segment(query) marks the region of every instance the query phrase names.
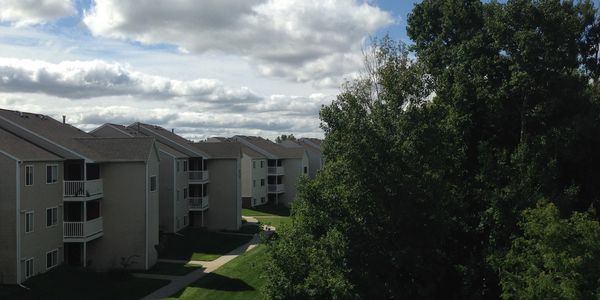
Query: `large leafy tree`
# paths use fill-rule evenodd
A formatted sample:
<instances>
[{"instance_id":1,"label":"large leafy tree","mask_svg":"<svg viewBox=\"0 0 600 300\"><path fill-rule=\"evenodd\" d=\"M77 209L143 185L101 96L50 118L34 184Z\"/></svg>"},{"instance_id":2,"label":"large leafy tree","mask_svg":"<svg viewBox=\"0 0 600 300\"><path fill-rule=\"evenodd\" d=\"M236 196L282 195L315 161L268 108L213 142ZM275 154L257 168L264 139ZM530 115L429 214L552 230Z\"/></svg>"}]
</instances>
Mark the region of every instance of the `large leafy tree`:
<instances>
[{"instance_id":1,"label":"large leafy tree","mask_svg":"<svg viewBox=\"0 0 600 300\"><path fill-rule=\"evenodd\" d=\"M409 49L386 38L376 42L366 56L366 72L362 78L346 85L335 102L321 110L325 139L323 149L327 164L315 180L302 182L294 209L292 226L283 229L271 248L267 293L272 298L444 298L467 299L496 298L502 294L499 276L504 256L511 247L511 240L523 232L518 223L522 211L533 207L539 198L552 199L561 214L568 216L574 211L585 211L600 198L600 139L597 76L598 23L595 18L596 10L589 1L529 0L510 0L504 3L457 0L424 0L413 9L408 21L415 59L410 58Z\"/></svg>"}]
</instances>

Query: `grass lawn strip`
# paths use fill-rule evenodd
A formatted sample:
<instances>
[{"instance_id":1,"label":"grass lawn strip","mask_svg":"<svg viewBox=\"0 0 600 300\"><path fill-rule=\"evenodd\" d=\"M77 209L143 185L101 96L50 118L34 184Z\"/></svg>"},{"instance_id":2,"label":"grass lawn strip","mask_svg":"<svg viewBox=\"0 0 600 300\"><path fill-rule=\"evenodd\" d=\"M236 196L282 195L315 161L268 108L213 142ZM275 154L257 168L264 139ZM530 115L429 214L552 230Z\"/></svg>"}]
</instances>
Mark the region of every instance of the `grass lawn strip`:
<instances>
[{"instance_id":1,"label":"grass lawn strip","mask_svg":"<svg viewBox=\"0 0 600 300\"><path fill-rule=\"evenodd\" d=\"M183 276L188 274L202 267L201 265L197 265L187 264L176 263L158 262L148 271L143 273L150 274L168 275L177 276Z\"/></svg>"},{"instance_id":2,"label":"grass lawn strip","mask_svg":"<svg viewBox=\"0 0 600 300\"><path fill-rule=\"evenodd\" d=\"M127 273L102 273L88 272L70 267L66 266L61 266L56 269L32 278L23 283L31 290L28 290L14 286L8 287L0 286L0 299L104 299L139 299L168 284L171 281L165 280L140 278L134 277Z\"/></svg>"},{"instance_id":3,"label":"grass lawn strip","mask_svg":"<svg viewBox=\"0 0 600 300\"><path fill-rule=\"evenodd\" d=\"M160 251L159 258L164 259L170 259L183 260L187 261L191 260L212 261L246 243L252 239L252 235L237 235L213 232L208 232L195 228L188 228L179 232L184 236L176 235L166 235L165 248Z\"/></svg>"},{"instance_id":4,"label":"grass lawn strip","mask_svg":"<svg viewBox=\"0 0 600 300\"><path fill-rule=\"evenodd\" d=\"M251 299L259 299L264 298L261 293L261 289L265 282L262 276L265 268L266 258L266 246L260 245L253 249L236 258L215 271L207 275L178 293L169 299L232 299L236 300Z\"/></svg>"}]
</instances>

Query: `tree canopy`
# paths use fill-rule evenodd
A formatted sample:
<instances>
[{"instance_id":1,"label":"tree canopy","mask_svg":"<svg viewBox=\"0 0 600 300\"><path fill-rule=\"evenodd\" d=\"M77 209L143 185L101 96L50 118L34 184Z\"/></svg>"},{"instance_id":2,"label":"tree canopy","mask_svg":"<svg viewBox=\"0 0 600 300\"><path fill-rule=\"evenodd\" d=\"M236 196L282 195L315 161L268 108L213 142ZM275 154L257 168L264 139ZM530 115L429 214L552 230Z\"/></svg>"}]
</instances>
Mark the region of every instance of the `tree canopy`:
<instances>
[{"instance_id":1,"label":"tree canopy","mask_svg":"<svg viewBox=\"0 0 600 300\"><path fill-rule=\"evenodd\" d=\"M531 247L520 247L522 239L541 244L540 236L528 232L532 210L540 199L549 199L553 210L552 224L574 224L583 220L580 213L598 205L600 193L600 115L598 77L598 44L600 33L597 11L590 1L528 0L510 0L505 3L455 0L425 0L415 6L408 20L408 34L415 44L409 47L386 38L375 40L365 58L365 72L361 78L346 84L337 99L320 112L325 138L323 145L324 168L315 179L302 181L293 209L293 221L271 245L267 293L271 298L429 298L472 299L507 297L523 295L505 289L525 289L532 284L506 279L522 271L514 262L535 254ZM596 250L571 253L591 253L588 261L600 262ZM577 281L576 288L597 287ZM577 247L589 246L584 238ZM524 210L526 222L519 223ZM594 212L588 216L598 219Z\"/></svg>"}]
</instances>

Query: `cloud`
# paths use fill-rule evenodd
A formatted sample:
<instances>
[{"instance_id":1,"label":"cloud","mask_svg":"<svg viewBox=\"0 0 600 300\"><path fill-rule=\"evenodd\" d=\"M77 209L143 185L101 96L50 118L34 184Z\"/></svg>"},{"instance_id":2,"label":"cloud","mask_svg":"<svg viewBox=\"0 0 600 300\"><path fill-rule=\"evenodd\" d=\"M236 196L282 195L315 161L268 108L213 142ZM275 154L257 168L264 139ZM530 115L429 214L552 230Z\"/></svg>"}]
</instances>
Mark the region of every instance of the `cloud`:
<instances>
[{"instance_id":1,"label":"cloud","mask_svg":"<svg viewBox=\"0 0 600 300\"><path fill-rule=\"evenodd\" d=\"M17 26L25 26L45 23L53 20L72 15L77 13L71 0L0 0L0 21L12 23Z\"/></svg>"},{"instance_id":2,"label":"cloud","mask_svg":"<svg viewBox=\"0 0 600 300\"><path fill-rule=\"evenodd\" d=\"M140 96L157 99L183 98L189 101L210 102L238 103L250 101L256 101L261 98L247 87L233 88L226 87L220 81L212 79L198 79L185 81L147 74L133 70L128 66L117 63L108 63L100 60L84 61L65 61L55 64L37 60L6 58L0 58L0 91L7 92L38 93L71 99L80 99L111 96Z\"/></svg>"},{"instance_id":3,"label":"cloud","mask_svg":"<svg viewBox=\"0 0 600 300\"><path fill-rule=\"evenodd\" d=\"M94 35L98 36L135 41L147 44L157 44L166 43L176 45L182 52L201 53L215 51L244 57L264 76L282 77L293 81L304 82L325 79L331 81L331 77L341 77L356 70L361 65L360 49L365 37L394 22L394 18L388 13L368 3L351 0L310 1L306 0L248 0L172 1L150 0L138 1L96 0L91 9L85 12L83 21Z\"/></svg>"}]
</instances>

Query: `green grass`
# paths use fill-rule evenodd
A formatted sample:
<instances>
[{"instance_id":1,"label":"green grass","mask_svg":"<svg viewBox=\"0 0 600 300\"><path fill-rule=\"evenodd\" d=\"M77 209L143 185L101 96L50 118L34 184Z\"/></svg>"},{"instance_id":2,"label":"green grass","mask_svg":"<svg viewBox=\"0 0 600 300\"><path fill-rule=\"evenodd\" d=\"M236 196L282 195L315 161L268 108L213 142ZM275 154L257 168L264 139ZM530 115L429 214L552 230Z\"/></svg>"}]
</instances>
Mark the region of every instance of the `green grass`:
<instances>
[{"instance_id":1,"label":"green grass","mask_svg":"<svg viewBox=\"0 0 600 300\"><path fill-rule=\"evenodd\" d=\"M270 204L259 206L252 208L242 208L242 216L286 216L284 217L290 216L290 211L288 207L282 206L277 206Z\"/></svg>"},{"instance_id":2,"label":"green grass","mask_svg":"<svg viewBox=\"0 0 600 300\"><path fill-rule=\"evenodd\" d=\"M272 226L276 228L280 228L283 224L290 224L291 222L291 218L289 217L269 216L262 217L256 216L255 218L262 224Z\"/></svg>"},{"instance_id":3,"label":"green grass","mask_svg":"<svg viewBox=\"0 0 600 300\"><path fill-rule=\"evenodd\" d=\"M260 245L250 251L245 253L213 272L208 274L196 282L174 295L170 299L232 299L236 300L249 299L259 299L264 298L260 291L265 282L262 276L265 270L266 256L266 246Z\"/></svg>"},{"instance_id":4,"label":"green grass","mask_svg":"<svg viewBox=\"0 0 600 300\"><path fill-rule=\"evenodd\" d=\"M185 261L194 260L212 261L246 243L252 239L252 236L246 236L212 232L208 232L195 228L186 228L179 233L184 236L174 235L166 235L160 238L164 239L164 248L159 251L159 257L164 259L187 260Z\"/></svg>"},{"instance_id":5,"label":"green grass","mask_svg":"<svg viewBox=\"0 0 600 300\"><path fill-rule=\"evenodd\" d=\"M242 225L240 229L236 231L223 231L226 232L234 233L251 234L255 234L260 232L260 227L253 224L251 225Z\"/></svg>"},{"instance_id":6,"label":"green grass","mask_svg":"<svg viewBox=\"0 0 600 300\"><path fill-rule=\"evenodd\" d=\"M16 286L0 286L0 299L103 299L138 299L145 296L169 283L169 280L163 280L139 278L134 277L126 273L102 273L88 272L68 266L62 266L38 276L36 276L23 283L30 291Z\"/></svg>"},{"instance_id":7,"label":"green grass","mask_svg":"<svg viewBox=\"0 0 600 300\"><path fill-rule=\"evenodd\" d=\"M158 262L150 270L144 273L151 274L169 275L176 276L182 276L194 271L198 270L203 267L199 265L195 265L180 263L174 263Z\"/></svg>"}]
</instances>

